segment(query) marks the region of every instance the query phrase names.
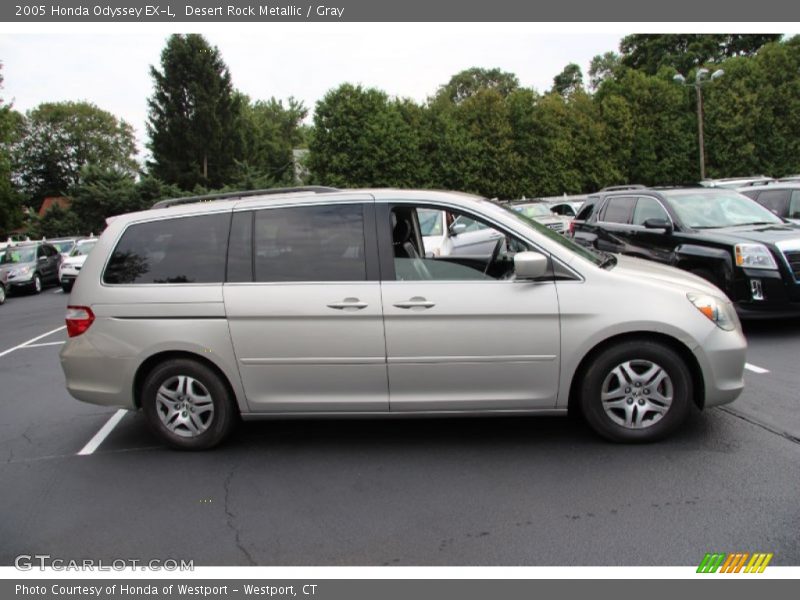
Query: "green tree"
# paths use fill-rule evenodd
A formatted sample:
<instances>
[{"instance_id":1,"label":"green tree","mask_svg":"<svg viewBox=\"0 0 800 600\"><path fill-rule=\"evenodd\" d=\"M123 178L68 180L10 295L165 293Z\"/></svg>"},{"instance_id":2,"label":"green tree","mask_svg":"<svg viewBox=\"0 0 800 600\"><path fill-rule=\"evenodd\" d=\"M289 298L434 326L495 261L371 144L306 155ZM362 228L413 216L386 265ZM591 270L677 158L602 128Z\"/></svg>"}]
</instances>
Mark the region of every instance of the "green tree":
<instances>
[{"instance_id":1,"label":"green tree","mask_svg":"<svg viewBox=\"0 0 800 600\"><path fill-rule=\"evenodd\" d=\"M709 176L718 177L757 173L783 175L800 172L800 139L797 134L800 129L800 36L783 43L774 43L764 46L754 58L732 58L721 65L725 72L724 77L703 88L704 101L707 165Z\"/></svg>"},{"instance_id":2,"label":"green tree","mask_svg":"<svg viewBox=\"0 0 800 600\"><path fill-rule=\"evenodd\" d=\"M404 187L416 184L420 178L422 156L420 150L420 131L414 127L414 111L409 108L407 101L390 101L385 93L375 89L367 89L349 84L344 84L324 96L317 104L314 119L314 130L310 141L308 165L315 183L337 186L395 186Z\"/></svg>"},{"instance_id":3,"label":"green tree","mask_svg":"<svg viewBox=\"0 0 800 600\"><path fill-rule=\"evenodd\" d=\"M447 98L454 103L460 103L473 95L482 89L489 89L497 91L502 97L506 97L512 92L519 88L519 81L516 75L497 68L491 69L485 69L476 67L459 72L452 76L448 83L441 87L437 93L437 97Z\"/></svg>"},{"instance_id":4,"label":"green tree","mask_svg":"<svg viewBox=\"0 0 800 600\"><path fill-rule=\"evenodd\" d=\"M6 233L21 223L22 216L21 207L21 197L12 180L13 170L13 160L12 149L18 141L22 124L22 116L0 98L0 234L3 240ZM3 65L0 61L0 89L2 89L3 76L1 70Z\"/></svg>"},{"instance_id":5,"label":"green tree","mask_svg":"<svg viewBox=\"0 0 800 600\"><path fill-rule=\"evenodd\" d=\"M73 188L71 192L72 201L70 211L79 216L81 229L96 232L102 231L106 225L105 218L148 208L153 204L150 199L145 200L137 188L134 177L128 173L111 169L104 169L94 166L88 166L82 173L81 183Z\"/></svg>"},{"instance_id":6,"label":"green tree","mask_svg":"<svg viewBox=\"0 0 800 600\"><path fill-rule=\"evenodd\" d=\"M83 168L89 165L107 169L113 169L132 175L137 169L135 158L135 139L132 126L88 102L60 102L56 103L45 103L26 113L21 138L15 150L16 170L23 191L37 206L43 197L51 195L63 195L72 187L79 184Z\"/></svg>"},{"instance_id":7,"label":"green tree","mask_svg":"<svg viewBox=\"0 0 800 600\"><path fill-rule=\"evenodd\" d=\"M623 38L620 45L623 65L654 75L663 67L671 67L686 75L690 70L709 63L716 63L735 56L753 56L765 43L777 41L781 38L781 34L633 34Z\"/></svg>"},{"instance_id":8,"label":"green tree","mask_svg":"<svg viewBox=\"0 0 800 600\"><path fill-rule=\"evenodd\" d=\"M580 67L574 63L570 63L559 74L554 77L554 83L552 91L563 96L569 96L577 91L583 89L583 76Z\"/></svg>"},{"instance_id":9,"label":"green tree","mask_svg":"<svg viewBox=\"0 0 800 600\"><path fill-rule=\"evenodd\" d=\"M199 34L175 35L170 37L161 55L161 70L151 66L150 73L154 81L154 92L148 101L149 112L147 128L152 159L148 164L151 174L169 184L174 184L184 189L192 189L199 185L218 189L235 178L236 160L241 157L242 142L241 96L234 93L230 74L217 48L211 45Z\"/></svg>"},{"instance_id":10,"label":"green tree","mask_svg":"<svg viewBox=\"0 0 800 600\"><path fill-rule=\"evenodd\" d=\"M243 103L244 147L242 160L238 164L237 183L249 188L254 185L267 187L277 184L291 184L294 178L292 149L302 145L304 141L301 125L308 112L302 102L289 98L286 106L279 100L272 98L268 101L258 101L251 103L246 97Z\"/></svg>"},{"instance_id":11,"label":"green tree","mask_svg":"<svg viewBox=\"0 0 800 600\"><path fill-rule=\"evenodd\" d=\"M590 86L590 90L596 90L604 80L614 77L621 65L621 57L614 52L607 52L601 55L597 55L592 59L589 70Z\"/></svg>"},{"instance_id":12,"label":"green tree","mask_svg":"<svg viewBox=\"0 0 800 600\"><path fill-rule=\"evenodd\" d=\"M50 238L79 235L86 235L92 232L88 229L85 229L84 225L75 212L70 209L63 209L58 205L54 205L39 219L38 228L40 235ZM95 232L100 232L98 228Z\"/></svg>"},{"instance_id":13,"label":"green tree","mask_svg":"<svg viewBox=\"0 0 800 600\"><path fill-rule=\"evenodd\" d=\"M594 98L600 105L600 113L606 121L609 144L624 183L639 183L647 185L672 185L698 180L696 122L691 111L689 90L674 83L671 76L675 71L665 70L655 77L638 70L624 69L615 79L603 81Z\"/></svg>"}]
</instances>

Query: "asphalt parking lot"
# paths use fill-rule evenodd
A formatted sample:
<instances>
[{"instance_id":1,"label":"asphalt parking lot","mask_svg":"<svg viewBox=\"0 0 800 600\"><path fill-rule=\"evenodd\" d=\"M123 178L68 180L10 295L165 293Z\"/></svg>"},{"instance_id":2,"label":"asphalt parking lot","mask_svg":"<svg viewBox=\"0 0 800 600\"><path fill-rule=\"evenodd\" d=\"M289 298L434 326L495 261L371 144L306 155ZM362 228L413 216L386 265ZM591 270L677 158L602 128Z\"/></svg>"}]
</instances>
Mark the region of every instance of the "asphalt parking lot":
<instances>
[{"instance_id":1,"label":"asphalt parking lot","mask_svg":"<svg viewBox=\"0 0 800 600\"><path fill-rule=\"evenodd\" d=\"M612 445L601 440L579 421L561 418L517 418L374 421L263 421L243 424L229 443L209 453L181 453L164 448L148 431L140 415L80 403L67 395L58 359L67 297L50 287L37 297L12 297L0 310L0 562L10 566L18 554L46 554L65 559L190 559L202 565L697 565L706 552L772 552L774 565L800 565L800 367L800 321L762 322L745 327L749 345L746 391L734 405L693 414L688 426L668 441L646 446Z\"/></svg>"}]
</instances>

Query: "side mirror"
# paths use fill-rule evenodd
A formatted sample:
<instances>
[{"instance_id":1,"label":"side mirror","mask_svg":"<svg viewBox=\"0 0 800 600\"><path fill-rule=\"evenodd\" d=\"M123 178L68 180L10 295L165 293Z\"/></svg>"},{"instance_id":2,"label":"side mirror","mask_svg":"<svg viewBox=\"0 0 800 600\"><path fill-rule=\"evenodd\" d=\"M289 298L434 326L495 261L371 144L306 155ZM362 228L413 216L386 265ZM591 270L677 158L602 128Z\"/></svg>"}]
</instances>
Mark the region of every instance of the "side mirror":
<instances>
[{"instance_id":1,"label":"side mirror","mask_svg":"<svg viewBox=\"0 0 800 600\"><path fill-rule=\"evenodd\" d=\"M460 234L465 232L467 228L467 225L463 223L455 223L450 226L449 231L450 235L455 237Z\"/></svg>"},{"instance_id":2,"label":"side mirror","mask_svg":"<svg viewBox=\"0 0 800 600\"><path fill-rule=\"evenodd\" d=\"M659 218L650 218L645 220L643 224L646 229L663 229L665 234L671 234L673 229L672 230L672 225L667 219Z\"/></svg>"},{"instance_id":3,"label":"side mirror","mask_svg":"<svg viewBox=\"0 0 800 600\"><path fill-rule=\"evenodd\" d=\"M542 254L536 252L526 251L515 254L514 259L514 266L516 279L529 280L539 279L547 273L548 267L548 258Z\"/></svg>"}]
</instances>

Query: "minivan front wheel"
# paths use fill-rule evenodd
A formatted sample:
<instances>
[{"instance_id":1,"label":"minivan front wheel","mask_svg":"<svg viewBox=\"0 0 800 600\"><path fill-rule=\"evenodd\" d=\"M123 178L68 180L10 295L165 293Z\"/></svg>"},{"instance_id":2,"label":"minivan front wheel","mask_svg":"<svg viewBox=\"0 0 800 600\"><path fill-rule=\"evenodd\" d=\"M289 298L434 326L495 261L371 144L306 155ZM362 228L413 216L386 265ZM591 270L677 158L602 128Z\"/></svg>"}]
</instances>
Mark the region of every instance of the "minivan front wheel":
<instances>
[{"instance_id":1,"label":"minivan front wheel","mask_svg":"<svg viewBox=\"0 0 800 600\"><path fill-rule=\"evenodd\" d=\"M586 370L580 389L580 403L583 414L589 424L596 432L610 440L625 442L648 442L662 438L674 431L686 419L692 399L692 387L691 374L683 359L671 347L658 342L641 340L624 342L611 346L600 353Z\"/></svg>"},{"instance_id":2,"label":"minivan front wheel","mask_svg":"<svg viewBox=\"0 0 800 600\"><path fill-rule=\"evenodd\" d=\"M222 442L232 431L235 421L235 410L226 385L212 369L202 363L187 359L171 359L156 367L146 378L142 389L141 406L150 426L162 440L175 448L197 450L210 448Z\"/></svg>"}]
</instances>

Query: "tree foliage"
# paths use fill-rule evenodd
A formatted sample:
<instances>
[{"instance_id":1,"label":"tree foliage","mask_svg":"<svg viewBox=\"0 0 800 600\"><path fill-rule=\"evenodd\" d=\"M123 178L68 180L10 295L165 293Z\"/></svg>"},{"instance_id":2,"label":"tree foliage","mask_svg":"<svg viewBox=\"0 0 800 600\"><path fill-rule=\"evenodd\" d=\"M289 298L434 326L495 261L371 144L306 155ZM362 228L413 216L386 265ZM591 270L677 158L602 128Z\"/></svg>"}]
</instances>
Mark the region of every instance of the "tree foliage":
<instances>
[{"instance_id":1,"label":"tree foliage","mask_svg":"<svg viewBox=\"0 0 800 600\"><path fill-rule=\"evenodd\" d=\"M506 97L515 90L519 88L519 81L516 75L497 68L492 69L472 68L457 73L443 86L438 91L437 96L447 99L456 104L461 102L472 96L482 89L491 89L499 93L502 97Z\"/></svg>"},{"instance_id":2,"label":"tree foliage","mask_svg":"<svg viewBox=\"0 0 800 600\"><path fill-rule=\"evenodd\" d=\"M309 165L316 182L336 186L414 186L420 179L420 130L413 126L413 111L407 109L403 101L389 100L386 94L378 90L344 84L329 92L317 105L314 118L314 130L309 145L310 152Z\"/></svg>"},{"instance_id":3,"label":"tree foliage","mask_svg":"<svg viewBox=\"0 0 800 600\"><path fill-rule=\"evenodd\" d=\"M578 64L570 63L559 74L555 76L552 91L563 96L568 96L583 88L583 74Z\"/></svg>"},{"instance_id":4,"label":"tree foliage","mask_svg":"<svg viewBox=\"0 0 800 600\"><path fill-rule=\"evenodd\" d=\"M22 116L0 98L0 236L5 239L4 235L13 228L20 224L22 215L21 210L21 197L12 180L13 168L13 157L12 150L14 146L18 142L22 126ZM2 63L0 63L0 90L2 87Z\"/></svg>"},{"instance_id":5,"label":"tree foliage","mask_svg":"<svg viewBox=\"0 0 800 600\"><path fill-rule=\"evenodd\" d=\"M86 102L43 103L27 113L23 122L20 140L15 149L16 175L23 191L35 205L47 196L66 194L70 188L80 183L81 172L88 164L100 168L114 169L133 175L138 167L135 160L135 139L132 127L112 114Z\"/></svg>"},{"instance_id":6,"label":"tree foliage","mask_svg":"<svg viewBox=\"0 0 800 600\"><path fill-rule=\"evenodd\" d=\"M148 101L149 114L147 123L152 159L148 165L151 174L170 184L174 184L184 189L192 189L199 185L209 187L222 187L235 176L237 159L242 157L242 97L234 92L230 73L217 48L210 46L203 36L196 34L176 35L170 37L161 55L161 70L151 66L150 73L154 81L154 93Z\"/></svg>"},{"instance_id":7,"label":"tree foliage","mask_svg":"<svg viewBox=\"0 0 800 600\"><path fill-rule=\"evenodd\" d=\"M620 45L623 65L654 75L663 67L671 67L684 74L693 69L709 63L718 63L735 56L752 56L766 43L778 41L781 34L633 34L623 38Z\"/></svg>"},{"instance_id":8,"label":"tree foliage","mask_svg":"<svg viewBox=\"0 0 800 600\"><path fill-rule=\"evenodd\" d=\"M303 144L304 140L301 125L308 112L302 102L289 98L286 106L279 100L272 98L267 101L251 101L245 97L242 103L243 108L242 119L244 144L242 158L237 165L236 182L249 186L267 187L277 184L287 185L292 183L294 178L292 149Z\"/></svg>"}]
</instances>

